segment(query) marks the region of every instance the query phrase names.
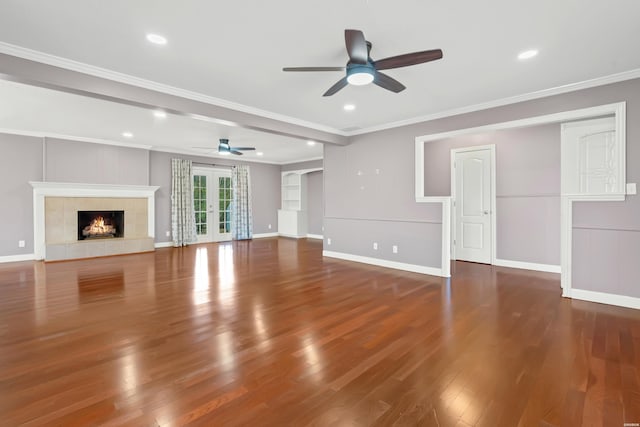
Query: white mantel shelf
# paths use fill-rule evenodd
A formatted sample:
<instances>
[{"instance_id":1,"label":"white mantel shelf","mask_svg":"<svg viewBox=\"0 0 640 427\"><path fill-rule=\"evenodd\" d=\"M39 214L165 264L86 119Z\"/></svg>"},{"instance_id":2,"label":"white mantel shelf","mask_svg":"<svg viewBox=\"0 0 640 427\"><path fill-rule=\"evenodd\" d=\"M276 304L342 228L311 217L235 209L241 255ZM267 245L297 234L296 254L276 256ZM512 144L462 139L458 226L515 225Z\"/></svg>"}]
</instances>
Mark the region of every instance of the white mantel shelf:
<instances>
[{"instance_id":1,"label":"white mantel shelf","mask_svg":"<svg viewBox=\"0 0 640 427\"><path fill-rule=\"evenodd\" d=\"M29 183L33 188L34 216L34 241L35 259L40 260L45 259L46 244L45 239L45 197L76 197L125 198L146 198L148 215L148 236L152 239L155 235L155 192L161 187L157 186L125 185L117 184L94 184L72 183L42 182L30 181Z\"/></svg>"}]
</instances>

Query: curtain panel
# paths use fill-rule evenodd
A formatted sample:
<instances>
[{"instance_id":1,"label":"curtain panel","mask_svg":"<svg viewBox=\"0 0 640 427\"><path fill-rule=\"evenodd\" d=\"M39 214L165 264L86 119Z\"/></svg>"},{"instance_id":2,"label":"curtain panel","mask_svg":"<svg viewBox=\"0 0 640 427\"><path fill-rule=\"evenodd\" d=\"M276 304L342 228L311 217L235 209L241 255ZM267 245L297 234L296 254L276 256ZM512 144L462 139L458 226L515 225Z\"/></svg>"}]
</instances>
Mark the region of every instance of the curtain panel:
<instances>
[{"instance_id":1,"label":"curtain panel","mask_svg":"<svg viewBox=\"0 0 640 427\"><path fill-rule=\"evenodd\" d=\"M173 245L175 247L185 246L191 243L195 243L197 240L195 218L193 202L193 180L192 163L190 160L178 159L172 159L171 214Z\"/></svg>"},{"instance_id":2,"label":"curtain panel","mask_svg":"<svg viewBox=\"0 0 640 427\"><path fill-rule=\"evenodd\" d=\"M251 194L250 175L249 166L242 165L233 167L231 173L234 200L233 200L231 213L232 217L231 226L232 239L239 240L252 239L253 235L252 220Z\"/></svg>"}]
</instances>

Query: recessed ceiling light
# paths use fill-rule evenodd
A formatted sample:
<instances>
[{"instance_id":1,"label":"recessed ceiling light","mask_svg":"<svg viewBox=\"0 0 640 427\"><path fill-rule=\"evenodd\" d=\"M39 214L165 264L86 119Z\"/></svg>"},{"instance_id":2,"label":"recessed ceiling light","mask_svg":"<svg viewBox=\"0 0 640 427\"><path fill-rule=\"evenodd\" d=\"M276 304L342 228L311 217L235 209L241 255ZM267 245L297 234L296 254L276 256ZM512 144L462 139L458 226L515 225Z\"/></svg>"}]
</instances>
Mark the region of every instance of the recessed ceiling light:
<instances>
[{"instance_id":1,"label":"recessed ceiling light","mask_svg":"<svg viewBox=\"0 0 640 427\"><path fill-rule=\"evenodd\" d=\"M309 140L307 142L308 147L309 146L313 146L317 143L315 141Z\"/></svg>"},{"instance_id":2,"label":"recessed ceiling light","mask_svg":"<svg viewBox=\"0 0 640 427\"><path fill-rule=\"evenodd\" d=\"M166 45L167 43L167 39L163 36L156 34L151 33L146 35L146 39L150 42L154 44L161 45Z\"/></svg>"},{"instance_id":3,"label":"recessed ceiling light","mask_svg":"<svg viewBox=\"0 0 640 427\"><path fill-rule=\"evenodd\" d=\"M255 155L259 156L263 156L264 154L264 153L259 151L255 153L257 154Z\"/></svg>"},{"instance_id":4,"label":"recessed ceiling light","mask_svg":"<svg viewBox=\"0 0 640 427\"><path fill-rule=\"evenodd\" d=\"M167 117L167 113L165 111L159 110L155 110L153 113L153 114L156 118L163 119Z\"/></svg>"},{"instance_id":5,"label":"recessed ceiling light","mask_svg":"<svg viewBox=\"0 0 640 427\"><path fill-rule=\"evenodd\" d=\"M126 138L131 138L133 137L133 133L126 131L122 133L122 136Z\"/></svg>"},{"instance_id":6,"label":"recessed ceiling light","mask_svg":"<svg viewBox=\"0 0 640 427\"><path fill-rule=\"evenodd\" d=\"M538 50L533 49L531 50L527 50L522 52L518 55L518 59L522 60L529 59L534 57L538 54Z\"/></svg>"},{"instance_id":7,"label":"recessed ceiling light","mask_svg":"<svg viewBox=\"0 0 640 427\"><path fill-rule=\"evenodd\" d=\"M345 104L343 107L344 110L347 111L352 111L356 108L354 104Z\"/></svg>"}]
</instances>

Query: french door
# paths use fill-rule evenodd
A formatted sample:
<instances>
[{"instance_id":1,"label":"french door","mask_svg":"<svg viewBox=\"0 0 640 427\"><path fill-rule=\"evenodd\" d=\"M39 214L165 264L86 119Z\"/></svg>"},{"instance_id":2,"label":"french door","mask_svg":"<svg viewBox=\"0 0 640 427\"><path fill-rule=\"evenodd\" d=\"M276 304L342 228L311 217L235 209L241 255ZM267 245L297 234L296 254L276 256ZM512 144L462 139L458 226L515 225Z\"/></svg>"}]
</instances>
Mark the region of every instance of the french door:
<instances>
[{"instance_id":1,"label":"french door","mask_svg":"<svg viewBox=\"0 0 640 427\"><path fill-rule=\"evenodd\" d=\"M204 168L194 168L193 196L196 228L198 242L213 242L231 240L231 204L233 200L230 171L224 170Z\"/></svg>"}]
</instances>

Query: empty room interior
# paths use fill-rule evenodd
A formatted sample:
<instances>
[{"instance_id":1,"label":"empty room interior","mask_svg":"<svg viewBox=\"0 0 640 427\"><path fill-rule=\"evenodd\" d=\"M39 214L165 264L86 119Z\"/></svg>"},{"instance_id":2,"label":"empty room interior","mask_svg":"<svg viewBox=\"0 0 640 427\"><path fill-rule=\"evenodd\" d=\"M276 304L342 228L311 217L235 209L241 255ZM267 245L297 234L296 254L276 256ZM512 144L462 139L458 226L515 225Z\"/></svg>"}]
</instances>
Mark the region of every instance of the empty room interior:
<instances>
[{"instance_id":1,"label":"empty room interior","mask_svg":"<svg viewBox=\"0 0 640 427\"><path fill-rule=\"evenodd\" d=\"M640 426L640 113L640 2L628 0L517 4L501 1L461 4L371 0L312 2L208 2L7 0L0 5L0 423L11 426L506 426Z\"/></svg>"}]
</instances>

